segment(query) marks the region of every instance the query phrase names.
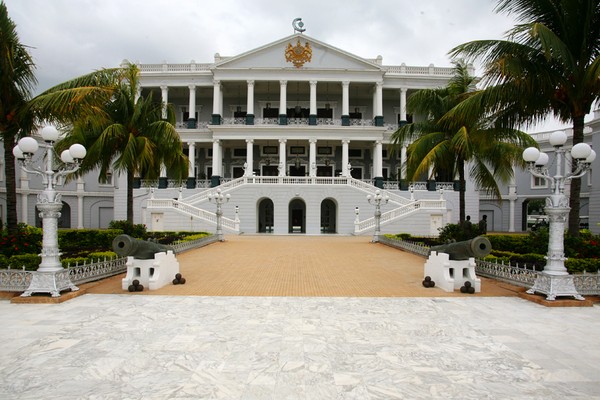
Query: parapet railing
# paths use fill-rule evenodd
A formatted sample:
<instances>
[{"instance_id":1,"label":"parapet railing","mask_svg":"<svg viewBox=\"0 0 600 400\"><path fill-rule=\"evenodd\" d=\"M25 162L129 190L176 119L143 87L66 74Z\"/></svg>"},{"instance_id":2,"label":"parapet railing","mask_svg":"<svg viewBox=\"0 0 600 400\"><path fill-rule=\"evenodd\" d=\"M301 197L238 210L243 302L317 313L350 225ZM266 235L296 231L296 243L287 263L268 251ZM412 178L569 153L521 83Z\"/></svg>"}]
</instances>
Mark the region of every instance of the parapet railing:
<instances>
[{"instance_id":1,"label":"parapet railing","mask_svg":"<svg viewBox=\"0 0 600 400\"><path fill-rule=\"evenodd\" d=\"M86 283L99 280L126 272L126 268L127 257L119 257L110 259L98 260L96 262L72 265L67 267L71 281L76 285L80 285ZM29 287L32 276L35 271L27 271L24 269L13 269L9 267L8 269L0 269L0 291L13 292L24 292ZM211 235L191 241L180 241L172 246L175 254L178 254L193 249L205 246L218 241L217 235Z\"/></svg>"}]
</instances>

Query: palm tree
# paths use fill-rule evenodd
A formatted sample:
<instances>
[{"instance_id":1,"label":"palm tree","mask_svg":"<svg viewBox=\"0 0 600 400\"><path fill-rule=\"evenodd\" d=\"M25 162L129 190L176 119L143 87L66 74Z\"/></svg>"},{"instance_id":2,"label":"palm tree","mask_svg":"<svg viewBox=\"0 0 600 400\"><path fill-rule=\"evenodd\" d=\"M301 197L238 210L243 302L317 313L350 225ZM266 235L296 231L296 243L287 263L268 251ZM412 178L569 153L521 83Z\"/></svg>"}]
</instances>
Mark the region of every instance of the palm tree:
<instances>
[{"instance_id":1,"label":"palm tree","mask_svg":"<svg viewBox=\"0 0 600 400\"><path fill-rule=\"evenodd\" d=\"M405 125L392 135L392 142L397 146L408 143L406 168L409 179L414 180L427 173L431 166L433 175L443 176L447 179L454 179L458 174L459 186L459 218L461 225L465 220L465 212L466 166L470 163L470 175L480 189L493 194L500 199L501 195L497 181L507 181L513 174L513 163L523 163L520 158L523 148L535 143L528 135L523 132L498 126L494 117L474 112L460 119L447 117L452 110L475 93L476 78L470 75L464 62L460 61L455 63L454 75L446 87L435 89L426 89L415 92L407 101L407 110L411 113L424 116L424 120Z\"/></svg>"},{"instance_id":2,"label":"palm tree","mask_svg":"<svg viewBox=\"0 0 600 400\"><path fill-rule=\"evenodd\" d=\"M98 114L97 105L105 102L111 96L115 83L119 81L121 74L121 69L109 69L94 72L56 86L33 98L32 90L37 82L34 72L35 66L26 46L20 43L14 22L9 17L5 4L0 2L0 133L3 141L5 166L7 209L7 229L13 233L17 227L15 162L12 150L18 138L36 130L42 122L68 123L91 112Z\"/></svg>"},{"instance_id":3,"label":"palm tree","mask_svg":"<svg viewBox=\"0 0 600 400\"><path fill-rule=\"evenodd\" d=\"M91 115L76 122L72 130L65 139L57 144L58 149L65 148L74 143L82 143L89 150L83 162L79 174L98 168L100 181L106 181L110 171L127 173L127 221L133 224L133 185L135 176L143 176L150 179L158 178L162 166L166 167L170 176L180 181L187 177L188 169L188 159L183 152L181 140L174 126L175 118L172 107L168 107L167 120L162 119L163 104L153 101L151 94L146 97L139 95L139 69L134 65L130 64L125 67L122 81L110 100L103 105L101 116Z\"/></svg>"},{"instance_id":4,"label":"palm tree","mask_svg":"<svg viewBox=\"0 0 600 400\"><path fill-rule=\"evenodd\" d=\"M584 117L591 111L592 104L600 98L600 0L499 0L495 11L514 15L520 23L506 33L506 40L481 40L469 42L456 47L449 52L454 57L481 58L485 66L484 79L487 88L464 104L457 114L470 113L469 109L473 107L502 115L506 125L529 124L541 121L550 113L565 123L573 123L573 145L583 142ZM570 197L571 209L569 217L569 234L579 236L580 178L571 181Z\"/></svg>"}]
</instances>

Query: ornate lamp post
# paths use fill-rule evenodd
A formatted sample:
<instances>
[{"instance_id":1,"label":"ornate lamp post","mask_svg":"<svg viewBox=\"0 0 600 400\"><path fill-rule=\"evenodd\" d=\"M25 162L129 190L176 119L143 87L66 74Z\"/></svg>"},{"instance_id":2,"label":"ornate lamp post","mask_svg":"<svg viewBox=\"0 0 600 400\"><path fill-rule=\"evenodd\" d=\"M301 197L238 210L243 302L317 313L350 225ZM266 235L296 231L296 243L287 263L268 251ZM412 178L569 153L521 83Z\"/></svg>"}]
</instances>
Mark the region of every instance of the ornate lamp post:
<instances>
[{"instance_id":1,"label":"ornate lamp post","mask_svg":"<svg viewBox=\"0 0 600 400\"><path fill-rule=\"evenodd\" d=\"M371 204L375 205L375 211L374 215L375 221L375 231L372 240L373 244L379 242L380 228L381 211L380 206L381 208L381 203L385 204L389 201L389 197L386 195L382 195L380 190L376 190L375 195L367 195L367 201Z\"/></svg>"},{"instance_id":2,"label":"ornate lamp post","mask_svg":"<svg viewBox=\"0 0 600 400\"><path fill-rule=\"evenodd\" d=\"M577 291L573 282L573 277L569 275L564 264L564 235L565 223L570 210L568 197L564 193L565 182L583 176L590 167L595 158L596 154L587 143L579 143L571 149L571 156L576 165L575 171L562 175L564 170L563 163L565 150L563 146L567 140L567 134L563 131L557 131L552 133L549 139L550 143L555 149L556 172L554 176L550 176L547 165L549 159L548 155L533 147L529 147L523 151L523 158L528 164L528 170L534 176L545 180L551 183L551 195L547 197L545 211L549 218L549 237L548 252L546 257L547 262L542 273L538 275L533 287L526 292L532 294L536 292L546 294L548 300L553 300L558 296L572 296L580 301L584 299Z\"/></svg>"},{"instance_id":3,"label":"ornate lamp post","mask_svg":"<svg viewBox=\"0 0 600 400\"><path fill-rule=\"evenodd\" d=\"M23 137L13 149L13 153L20 162L23 170L31 174L36 174L42 177L45 188L38 196L36 205L42 218L43 230L43 239L40 266L33 275L29 288L21 295L25 298L33 293L40 292L49 293L54 297L59 297L61 291L66 289L79 290L70 280L68 271L63 268L60 259L60 253L58 245L58 221L62 207L61 194L56 192L55 187L64 184L64 176L79 170L80 162L86 155L86 148L79 144L73 144L69 149L62 152L60 157L63 164L55 168L54 164L55 158L54 145L60 134L54 126L47 126L42 129L41 135L45 143L41 146L45 149L45 165L35 166L32 159L40 146L37 140L31 137Z\"/></svg>"},{"instance_id":4,"label":"ornate lamp post","mask_svg":"<svg viewBox=\"0 0 600 400\"><path fill-rule=\"evenodd\" d=\"M222 204L227 203L230 199L230 194L223 195L220 188L216 188L216 192L208 194L208 200L211 202L215 202L217 206L216 214L216 218L217 226L216 233L219 241L224 241L222 229Z\"/></svg>"}]
</instances>

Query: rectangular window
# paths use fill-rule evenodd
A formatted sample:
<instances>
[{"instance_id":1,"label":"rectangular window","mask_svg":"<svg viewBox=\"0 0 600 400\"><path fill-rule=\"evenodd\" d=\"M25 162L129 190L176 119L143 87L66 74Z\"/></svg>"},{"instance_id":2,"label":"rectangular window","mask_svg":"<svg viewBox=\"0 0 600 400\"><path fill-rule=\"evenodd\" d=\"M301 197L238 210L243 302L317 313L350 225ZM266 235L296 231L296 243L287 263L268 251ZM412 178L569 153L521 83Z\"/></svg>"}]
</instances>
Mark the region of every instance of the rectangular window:
<instances>
[{"instance_id":1,"label":"rectangular window","mask_svg":"<svg viewBox=\"0 0 600 400\"><path fill-rule=\"evenodd\" d=\"M349 158L363 158L363 153L362 149L354 149L352 148L348 150Z\"/></svg>"},{"instance_id":2,"label":"rectangular window","mask_svg":"<svg viewBox=\"0 0 600 400\"><path fill-rule=\"evenodd\" d=\"M332 147L330 146L320 146L318 147L317 148L317 154L320 155L332 155Z\"/></svg>"},{"instance_id":3,"label":"rectangular window","mask_svg":"<svg viewBox=\"0 0 600 400\"><path fill-rule=\"evenodd\" d=\"M542 178L538 177L532 176L532 180L531 187L534 189L543 189L548 188L548 184L546 180Z\"/></svg>"},{"instance_id":4,"label":"rectangular window","mask_svg":"<svg viewBox=\"0 0 600 400\"><path fill-rule=\"evenodd\" d=\"M247 149L245 148L234 148L233 151L233 157L236 158L246 158L247 156Z\"/></svg>"},{"instance_id":5,"label":"rectangular window","mask_svg":"<svg viewBox=\"0 0 600 400\"><path fill-rule=\"evenodd\" d=\"M290 146L290 154L293 155L304 155L305 153L305 147L303 146Z\"/></svg>"},{"instance_id":6,"label":"rectangular window","mask_svg":"<svg viewBox=\"0 0 600 400\"><path fill-rule=\"evenodd\" d=\"M211 148L207 148L206 151L206 157L208 158L212 158L213 156L213 149Z\"/></svg>"},{"instance_id":7,"label":"rectangular window","mask_svg":"<svg viewBox=\"0 0 600 400\"><path fill-rule=\"evenodd\" d=\"M262 149L262 154L265 155L277 155L278 153L278 147L276 146L263 146Z\"/></svg>"}]
</instances>

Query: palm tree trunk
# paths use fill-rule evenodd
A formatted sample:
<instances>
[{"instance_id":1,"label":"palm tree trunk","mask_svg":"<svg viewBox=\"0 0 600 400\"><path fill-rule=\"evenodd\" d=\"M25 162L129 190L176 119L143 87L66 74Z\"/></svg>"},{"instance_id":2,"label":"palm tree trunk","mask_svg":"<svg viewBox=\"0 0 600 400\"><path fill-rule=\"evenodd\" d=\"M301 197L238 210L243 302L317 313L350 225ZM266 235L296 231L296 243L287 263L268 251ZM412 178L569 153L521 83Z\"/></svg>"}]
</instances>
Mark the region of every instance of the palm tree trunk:
<instances>
[{"instance_id":1,"label":"palm tree trunk","mask_svg":"<svg viewBox=\"0 0 600 400\"><path fill-rule=\"evenodd\" d=\"M127 171L127 221L131 224L133 224L133 191L134 175L132 171Z\"/></svg>"},{"instance_id":2,"label":"palm tree trunk","mask_svg":"<svg viewBox=\"0 0 600 400\"><path fill-rule=\"evenodd\" d=\"M15 144L15 139L14 135L4 131L3 138L5 167L6 187L7 218L6 223L9 233L16 233L18 221L17 214L16 187L16 179L15 160L12 151Z\"/></svg>"},{"instance_id":3,"label":"palm tree trunk","mask_svg":"<svg viewBox=\"0 0 600 400\"><path fill-rule=\"evenodd\" d=\"M457 165L459 176L459 224L462 225L465 221L466 217L465 206L465 193L466 189L465 174L465 161L461 159L457 161Z\"/></svg>"},{"instance_id":4,"label":"palm tree trunk","mask_svg":"<svg viewBox=\"0 0 600 400\"><path fill-rule=\"evenodd\" d=\"M573 236L579 236L580 203L581 183L581 178L571 179L570 194L570 205L571 209L569 213L568 229L568 233ZM584 125L584 116L573 117L573 145L583 142L584 137L583 133ZM576 164L572 162L572 170L575 170Z\"/></svg>"}]
</instances>

